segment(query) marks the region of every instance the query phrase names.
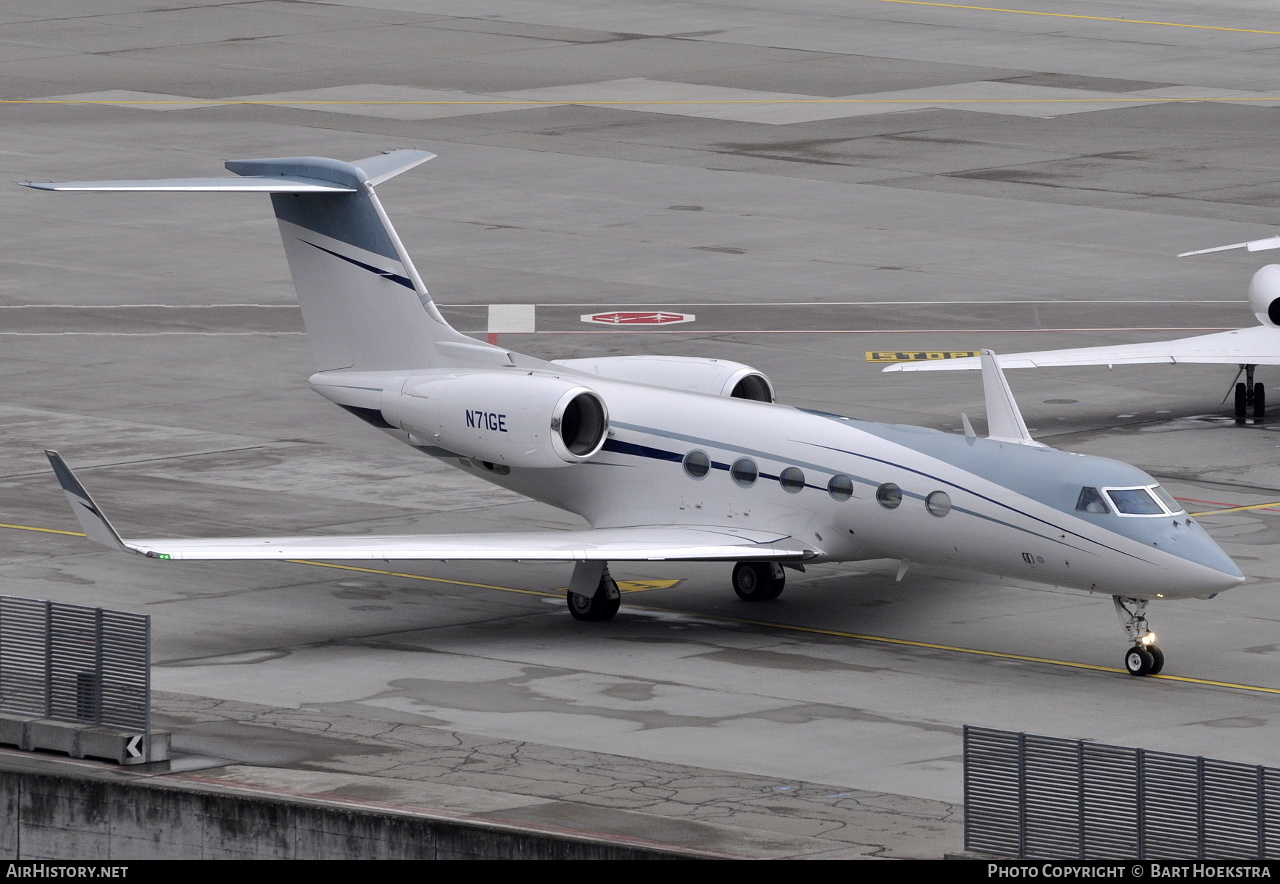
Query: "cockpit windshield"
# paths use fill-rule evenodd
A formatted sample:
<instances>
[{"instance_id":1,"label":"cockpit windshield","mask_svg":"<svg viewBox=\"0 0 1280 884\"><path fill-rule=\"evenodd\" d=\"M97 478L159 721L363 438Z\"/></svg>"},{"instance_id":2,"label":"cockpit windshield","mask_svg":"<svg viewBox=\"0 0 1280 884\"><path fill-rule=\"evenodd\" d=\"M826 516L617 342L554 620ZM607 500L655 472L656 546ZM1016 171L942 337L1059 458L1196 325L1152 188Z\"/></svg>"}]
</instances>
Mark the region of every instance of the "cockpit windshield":
<instances>
[{"instance_id":1,"label":"cockpit windshield","mask_svg":"<svg viewBox=\"0 0 1280 884\"><path fill-rule=\"evenodd\" d=\"M1082 488L1076 506L1076 511L1094 514L1105 514L1114 513L1123 516L1159 516L1184 514L1185 510L1165 489L1158 485L1136 487L1099 489L1087 486Z\"/></svg>"},{"instance_id":2,"label":"cockpit windshield","mask_svg":"<svg viewBox=\"0 0 1280 884\"><path fill-rule=\"evenodd\" d=\"M1185 512L1185 508L1178 502L1162 486L1156 485L1151 488L1152 491L1171 514L1177 515Z\"/></svg>"},{"instance_id":3,"label":"cockpit windshield","mask_svg":"<svg viewBox=\"0 0 1280 884\"><path fill-rule=\"evenodd\" d=\"M1164 515L1165 511L1147 488L1132 488L1130 489L1107 489L1106 493L1119 513L1127 515Z\"/></svg>"}]
</instances>

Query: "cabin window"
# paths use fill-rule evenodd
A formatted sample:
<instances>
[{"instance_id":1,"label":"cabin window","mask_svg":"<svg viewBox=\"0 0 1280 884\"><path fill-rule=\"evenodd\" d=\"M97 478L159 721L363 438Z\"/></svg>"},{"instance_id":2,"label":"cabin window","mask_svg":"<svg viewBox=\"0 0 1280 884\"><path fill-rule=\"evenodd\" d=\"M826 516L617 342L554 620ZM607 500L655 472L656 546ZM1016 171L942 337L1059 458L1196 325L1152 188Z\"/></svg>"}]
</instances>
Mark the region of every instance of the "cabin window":
<instances>
[{"instance_id":1,"label":"cabin window","mask_svg":"<svg viewBox=\"0 0 1280 884\"><path fill-rule=\"evenodd\" d=\"M945 517L951 511L952 505L949 495L943 491L935 491L928 495L926 499L926 509L932 515L939 518Z\"/></svg>"},{"instance_id":2,"label":"cabin window","mask_svg":"<svg viewBox=\"0 0 1280 884\"><path fill-rule=\"evenodd\" d=\"M695 479L700 479L706 476L710 469L710 459L704 451L694 450L688 453L683 460L683 468L687 475Z\"/></svg>"},{"instance_id":3,"label":"cabin window","mask_svg":"<svg viewBox=\"0 0 1280 884\"><path fill-rule=\"evenodd\" d=\"M1095 487L1083 487L1076 506L1076 511L1094 514L1109 514L1110 511L1100 492Z\"/></svg>"},{"instance_id":4,"label":"cabin window","mask_svg":"<svg viewBox=\"0 0 1280 884\"><path fill-rule=\"evenodd\" d=\"M827 486L830 496L837 501L846 501L852 497L853 487L852 479L848 475L839 474L832 476Z\"/></svg>"},{"instance_id":5,"label":"cabin window","mask_svg":"<svg viewBox=\"0 0 1280 884\"><path fill-rule=\"evenodd\" d=\"M735 483L742 487L750 487L756 482L759 472L756 463L749 458L740 458L732 464L730 472Z\"/></svg>"},{"instance_id":6,"label":"cabin window","mask_svg":"<svg viewBox=\"0 0 1280 884\"><path fill-rule=\"evenodd\" d=\"M802 470L796 467L788 467L782 471L779 477L779 483L784 490L792 494L798 493L805 487L805 476Z\"/></svg>"},{"instance_id":7,"label":"cabin window","mask_svg":"<svg viewBox=\"0 0 1280 884\"><path fill-rule=\"evenodd\" d=\"M876 492L876 498L880 505L887 509L895 509L902 503L902 493L900 487L893 483L886 483L879 486Z\"/></svg>"},{"instance_id":8,"label":"cabin window","mask_svg":"<svg viewBox=\"0 0 1280 884\"><path fill-rule=\"evenodd\" d=\"M1147 488L1130 488L1126 489L1105 489L1107 494L1118 513L1125 515L1165 515L1165 511Z\"/></svg>"}]
</instances>

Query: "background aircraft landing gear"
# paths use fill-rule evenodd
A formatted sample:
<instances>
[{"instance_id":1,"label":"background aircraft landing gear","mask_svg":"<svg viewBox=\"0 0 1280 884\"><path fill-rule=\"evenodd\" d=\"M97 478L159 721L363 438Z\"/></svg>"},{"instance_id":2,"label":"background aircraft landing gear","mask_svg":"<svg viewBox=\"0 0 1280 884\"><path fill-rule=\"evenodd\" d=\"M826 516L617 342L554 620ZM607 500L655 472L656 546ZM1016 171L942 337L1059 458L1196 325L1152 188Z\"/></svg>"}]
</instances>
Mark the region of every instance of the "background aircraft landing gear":
<instances>
[{"instance_id":1,"label":"background aircraft landing gear","mask_svg":"<svg viewBox=\"0 0 1280 884\"><path fill-rule=\"evenodd\" d=\"M1265 417L1266 402L1265 395L1265 386L1261 383L1255 383L1254 379L1255 365L1242 365L1241 370L1245 373L1246 381L1235 383L1234 394L1234 415L1236 424L1244 424L1251 411L1255 423L1261 423Z\"/></svg>"},{"instance_id":2,"label":"background aircraft landing gear","mask_svg":"<svg viewBox=\"0 0 1280 884\"><path fill-rule=\"evenodd\" d=\"M1125 656L1124 663L1126 671L1135 676L1156 675L1162 671L1164 664L1164 654L1155 644L1156 636L1149 628L1145 615L1147 600L1113 596L1113 603L1129 640L1134 643Z\"/></svg>"},{"instance_id":3,"label":"background aircraft landing gear","mask_svg":"<svg viewBox=\"0 0 1280 884\"><path fill-rule=\"evenodd\" d=\"M732 573L732 583L735 593L744 601L759 601L776 599L782 592L785 584L785 576L782 566L775 562L737 562Z\"/></svg>"},{"instance_id":4,"label":"background aircraft landing gear","mask_svg":"<svg viewBox=\"0 0 1280 884\"><path fill-rule=\"evenodd\" d=\"M568 608L574 619L581 621L603 621L613 619L620 607L620 593L616 582L611 578L606 562L578 562L575 568L567 594Z\"/></svg>"}]
</instances>

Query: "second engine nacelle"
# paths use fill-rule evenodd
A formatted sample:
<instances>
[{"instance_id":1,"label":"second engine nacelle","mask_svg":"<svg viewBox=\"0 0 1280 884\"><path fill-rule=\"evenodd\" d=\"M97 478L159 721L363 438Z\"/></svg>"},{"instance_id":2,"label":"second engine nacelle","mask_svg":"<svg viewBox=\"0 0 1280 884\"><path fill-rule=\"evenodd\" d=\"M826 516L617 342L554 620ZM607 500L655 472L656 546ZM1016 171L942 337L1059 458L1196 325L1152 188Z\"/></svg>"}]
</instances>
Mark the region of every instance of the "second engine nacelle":
<instances>
[{"instance_id":1,"label":"second engine nacelle","mask_svg":"<svg viewBox=\"0 0 1280 884\"><path fill-rule=\"evenodd\" d=\"M1262 324L1280 328L1280 265L1272 264L1263 267L1254 274L1249 287L1249 300L1255 315Z\"/></svg>"},{"instance_id":2,"label":"second engine nacelle","mask_svg":"<svg viewBox=\"0 0 1280 884\"><path fill-rule=\"evenodd\" d=\"M514 370L473 372L442 377L409 378L398 392L383 393L382 417L425 443L477 460L515 467L561 467L586 461L602 448L608 433L608 411L602 398L594 391L566 379Z\"/></svg>"},{"instance_id":3,"label":"second engine nacelle","mask_svg":"<svg viewBox=\"0 0 1280 884\"><path fill-rule=\"evenodd\" d=\"M747 365L730 361L693 357L642 355L636 356L590 358L555 360L557 364L609 379L627 381L674 389L766 402L776 401L773 385L763 373Z\"/></svg>"}]
</instances>

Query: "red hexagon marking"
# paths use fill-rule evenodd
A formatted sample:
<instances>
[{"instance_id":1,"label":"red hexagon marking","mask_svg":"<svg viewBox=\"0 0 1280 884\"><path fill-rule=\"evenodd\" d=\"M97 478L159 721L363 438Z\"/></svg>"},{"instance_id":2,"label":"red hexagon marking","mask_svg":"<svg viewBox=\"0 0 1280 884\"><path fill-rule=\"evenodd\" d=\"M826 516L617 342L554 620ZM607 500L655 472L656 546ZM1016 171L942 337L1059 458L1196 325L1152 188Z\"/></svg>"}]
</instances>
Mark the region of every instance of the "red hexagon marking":
<instances>
[{"instance_id":1,"label":"red hexagon marking","mask_svg":"<svg viewBox=\"0 0 1280 884\"><path fill-rule=\"evenodd\" d=\"M583 322L606 325L660 325L690 322L695 320L695 315L674 312L660 311L610 311L593 314L585 314L580 317Z\"/></svg>"}]
</instances>

